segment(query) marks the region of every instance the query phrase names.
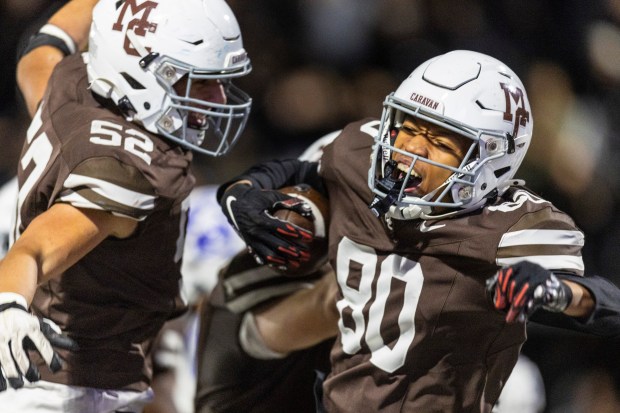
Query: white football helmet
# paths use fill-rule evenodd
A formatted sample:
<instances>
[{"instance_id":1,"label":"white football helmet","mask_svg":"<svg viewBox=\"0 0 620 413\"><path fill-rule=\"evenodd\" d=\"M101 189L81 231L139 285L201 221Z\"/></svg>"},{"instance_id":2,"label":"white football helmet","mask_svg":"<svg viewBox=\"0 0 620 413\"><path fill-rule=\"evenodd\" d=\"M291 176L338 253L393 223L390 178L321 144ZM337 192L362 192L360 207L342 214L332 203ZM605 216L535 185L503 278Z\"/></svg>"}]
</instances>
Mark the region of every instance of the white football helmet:
<instances>
[{"instance_id":1,"label":"white football helmet","mask_svg":"<svg viewBox=\"0 0 620 413\"><path fill-rule=\"evenodd\" d=\"M396 91L386 97L378 136L373 147L372 164L369 173L369 185L376 196L371 208L378 215L386 214L396 219L438 218L474 210L481 207L490 199L500 195L514 182L513 178L525 155L531 140L533 122L529 102L523 84L514 72L499 60L477 52L458 50L430 59L415 69ZM431 161L393 146L396 131L401 127L405 117L419 118L471 139L472 144L459 167L455 168ZM440 187L421 197L409 195L405 192L416 162L424 162L449 169L453 173ZM394 151L413 158L407 174L399 174L391 160ZM443 207L442 212L433 211L433 207Z\"/></svg>"},{"instance_id":2,"label":"white football helmet","mask_svg":"<svg viewBox=\"0 0 620 413\"><path fill-rule=\"evenodd\" d=\"M235 16L224 0L100 0L94 9L89 41L89 49L85 56L91 89L97 94L112 101L128 119L142 125L146 130L166 137L194 151L219 157L229 151L244 129L251 107L251 98L231 83L231 79L249 74L252 65L243 46L240 30ZM190 96L192 82L199 79L214 79L220 82L226 97L226 103L203 100ZM172 85L187 75L187 86L182 94L176 93Z\"/></svg>"}]
</instances>

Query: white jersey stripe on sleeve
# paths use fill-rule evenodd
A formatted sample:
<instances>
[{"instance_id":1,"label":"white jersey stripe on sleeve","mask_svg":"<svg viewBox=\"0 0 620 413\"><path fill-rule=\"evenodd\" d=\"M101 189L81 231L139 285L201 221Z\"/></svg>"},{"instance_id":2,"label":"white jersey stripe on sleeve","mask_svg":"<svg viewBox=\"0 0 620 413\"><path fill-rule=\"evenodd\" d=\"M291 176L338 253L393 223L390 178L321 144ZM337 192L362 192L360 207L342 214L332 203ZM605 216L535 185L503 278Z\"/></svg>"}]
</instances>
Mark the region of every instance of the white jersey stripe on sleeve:
<instances>
[{"instance_id":1,"label":"white jersey stripe on sleeve","mask_svg":"<svg viewBox=\"0 0 620 413\"><path fill-rule=\"evenodd\" d=\"M89 209L104 210L101 206L95 203L90 201L76 192L71 191L67 191L59 197L59 201L70 204L74 207L85 209ZM146 215L142 216L133 216L116 211L111 211L112 214L117 216L134 219L140 221L146 218Z\"/></svg>"},{"instance_id":2,"label":"white jersey stripe on sleeve","mask_svg":"<svg viewBox=\"0 0 620 413\"><path fill-rule=\"evenodd\" d=\"M559 230L541 229L532 229L510 232L503 235L499 244L499 248L522 245L571 245L584 246L584 234L580 231Z\"/></svg>"},{"instance_id":3,"label":"white jersey stripe on sleeve","mask_svg":"<svg viewBox=\"0 0 620 413\"><path fill-rule=\"evenodd\" d=\"M567 255L536 255L532 256L524 256L505 258L496 258L497 265L502 266L514 265L515 264L522 261L529 261L537 264L549 270L555 270L559 269L566 270L575 270L581 273L584 271L584 263L581 256Z\"/></svg>"},{"instance_id":4,"label":"white jersey stripe on sleeve","mask_svg":"<svg viewBox=\"0 0 620 413\"><path fill-rule=\"evenodd\" d=\"M67 203L77 208L94 209L101 210L104 208L94 203L83 197L77 193L72 191L66 191L58 198L62 202Z\"/></svg>"},{"instance_id":5,"label":"white jersey stripe on sleeve","mask_svg":"<svg viewBox=\"0 0 620 413\"><path fill-rule=\"evenodd\" d=\"M119 204L142 210L150 210L154 209L156 197L130 190L106 181L82 175L70 174L65 181L64 188L74 188L84 186L101 196L109 199ZM66 195L61 198L62 202L66 200Z\"/></svg>"}]
</instances>

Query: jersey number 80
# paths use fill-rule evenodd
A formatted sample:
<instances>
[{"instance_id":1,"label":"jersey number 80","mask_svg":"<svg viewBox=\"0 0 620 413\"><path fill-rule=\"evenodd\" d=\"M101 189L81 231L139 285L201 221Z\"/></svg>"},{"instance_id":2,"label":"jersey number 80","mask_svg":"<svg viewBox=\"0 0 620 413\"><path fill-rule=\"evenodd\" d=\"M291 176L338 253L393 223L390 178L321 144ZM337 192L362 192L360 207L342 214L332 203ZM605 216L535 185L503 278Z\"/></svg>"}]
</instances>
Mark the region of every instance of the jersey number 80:
<instances>
[{"instance_id":1,"label":"jersey number 80","mask_svg":"<svg viewBox=\"0 0 620 413\"><path fill-rule=\"evenodd\" d=\"M340 315L339 326L344 353L353 355L360 351L364 340L372 354L370 360L374 365L387 372L392 372L404 365L407 353L415 336L415 326L414 319L424 279L421 266L416 262L395 254L390 254L381 264L376 276L378 258L373 248L359 244L345 237L339 242L337 258L337 278L344 298L338 301L337 306ZM398 315L399 338L394 344L389 346L384 342L381 332L381 325L385 315L387 300L390 295L393 278L404 284L404 296L401 300L402 308ZM358 288L353 288L349 282L351 262L361 266L359 284ZM354 323L353 329L343 324L343 311L348 308ZM372 286L377 275L375 300L371 302L373 295ZM370 303L366 322L363 309Z\"/></svg>"}]
</instances>

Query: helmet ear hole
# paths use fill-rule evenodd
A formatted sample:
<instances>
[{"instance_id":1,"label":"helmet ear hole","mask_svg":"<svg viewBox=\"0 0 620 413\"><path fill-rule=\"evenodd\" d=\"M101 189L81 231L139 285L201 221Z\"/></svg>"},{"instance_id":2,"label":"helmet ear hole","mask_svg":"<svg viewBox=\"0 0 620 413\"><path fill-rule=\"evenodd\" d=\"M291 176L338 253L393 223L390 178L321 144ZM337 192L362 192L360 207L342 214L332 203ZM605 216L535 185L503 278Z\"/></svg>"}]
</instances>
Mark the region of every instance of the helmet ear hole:
<instances>
[{"instance_id":1,"label":"helmet ear hole","mask_svg":"<svg viewBox=\"0 0 620 413\"><path fill-rule=\"evenodd\" d=\"M120 72L121 75L134 90L140 90L147 89L143 85L134 78L127 73L125 72Z\"/></svg>"},{"instance_id":2,"label":"helmet ear hole","mask_svg":"<svg viewBox=\"0 0 620 413\"><path fill-rule=\"evenodd\" d=\"M494 171L494 174L496 178L499 178L505 174L510 171L511 167L510 166L506 166L506 167L498 169Z\"/></svg>"}]
</instances>

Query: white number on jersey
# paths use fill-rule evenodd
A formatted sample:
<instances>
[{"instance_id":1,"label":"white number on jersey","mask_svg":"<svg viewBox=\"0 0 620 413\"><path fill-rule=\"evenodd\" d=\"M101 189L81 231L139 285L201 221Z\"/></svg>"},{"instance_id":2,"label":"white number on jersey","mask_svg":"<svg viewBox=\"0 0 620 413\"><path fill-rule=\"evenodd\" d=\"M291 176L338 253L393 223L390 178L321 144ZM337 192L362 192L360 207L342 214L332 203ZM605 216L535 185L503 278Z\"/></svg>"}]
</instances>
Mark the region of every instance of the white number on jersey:
<instances>
[{"instance_id":1,"label":"white number on jersey","mask_svg":"<svg viewBox=\"0 0 620 413\"><path fill-rule=\"evenodd\" d=\"M18 194L17 211L14 229L8 244L12 245L19 236L19 229L21 225L21 217L20 212L25 200L30 192L42 175L50 161L53 150L52 145L46 133L42 133L36 137L35 135L39 130L42 125L41 112L45 102L41 102L39 108L35 114L31 123L27 131L26 143L29 145L20 161L20 166L23 171L27 171L30 164L33 162L34 166L20 188Z\"/></svg>"},{"instance_id":2,"label":"white number on jersey","mask_svg":"<svg viewBox=\"0 0 620 413\"><path fill-rule=\"evenodd\" d=\"M125 150L142 159L150 166L151 160L149 153L153 151L154 147L153 141L146 135L139 131L131 128L125 130L123 135L123 127L112 122L99 120L94 120L91 125L91 133L90 142L98 145L111 146L122 146Z\"/></svg>"},{"instance_id":3,"label":"white number on jersey","mask_svg":"<svg viewBox=\"0 0 620 413\"><path fill-rule=\"evenodd\" d=\"M387 372L392 372L404 365L407 353L415 337L415 329L414 318L424 279L420 265L416 262L392 253L383 261L377 278L375 300L371 302L373 296L372 285L374 279L378 260L374 249L357 243L345 237L339 243L337 257L337 279L344 297L336 305L340 314L339 326L344 353L353 355L361 350L363 338L372 354L370 361L376 366ZM393 346L388 346L383 340L380 329L384 318L388 297L392 294L391 287L393 278L405 284L403 306L398 316L399 338ZM361 271L358 289L352 287L348 281L350 264L352 261L361 267ZM341 318L346 307L350 309L354 324L354 328L345 327ZM370 302L367 326L363 313L364 307Z\"/></svg>"}]
</instances>

